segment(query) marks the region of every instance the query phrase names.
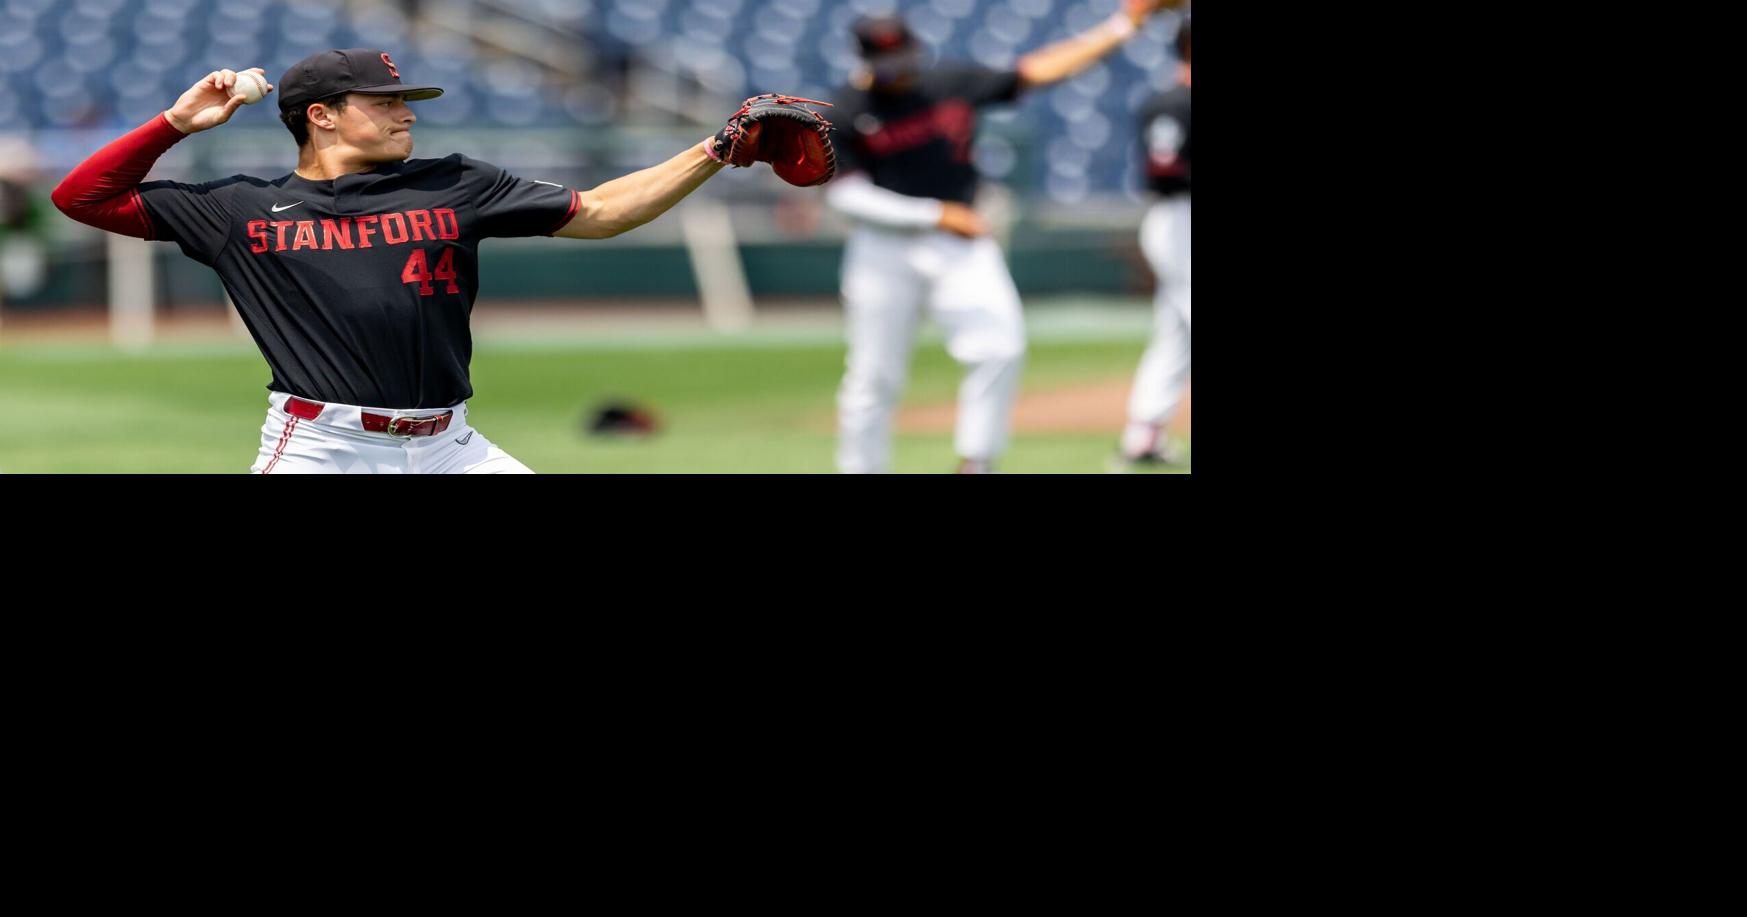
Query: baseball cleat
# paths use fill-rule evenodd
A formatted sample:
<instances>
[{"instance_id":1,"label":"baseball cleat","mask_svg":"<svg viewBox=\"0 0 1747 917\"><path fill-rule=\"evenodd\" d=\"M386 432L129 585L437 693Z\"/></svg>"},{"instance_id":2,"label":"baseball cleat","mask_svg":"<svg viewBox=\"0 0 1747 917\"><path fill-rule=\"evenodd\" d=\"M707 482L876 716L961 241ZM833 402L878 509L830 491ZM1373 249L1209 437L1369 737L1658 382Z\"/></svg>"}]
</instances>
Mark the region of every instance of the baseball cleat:
<instances>
[{"instance_id":1,"label":"baseball cleat","mask_svg":"<svg viewBox=\"0 0 1747 917\"><path fill-rule=\"evenodd\" d=\"M1152 450L1135 456L1125 455L1119 451L1108 459L1106 465L1106 472L1119 474L1172 469L1187 469L1190 465L1188 452L1176 443L1167 442Z\"/></svg>"}]
</instances>

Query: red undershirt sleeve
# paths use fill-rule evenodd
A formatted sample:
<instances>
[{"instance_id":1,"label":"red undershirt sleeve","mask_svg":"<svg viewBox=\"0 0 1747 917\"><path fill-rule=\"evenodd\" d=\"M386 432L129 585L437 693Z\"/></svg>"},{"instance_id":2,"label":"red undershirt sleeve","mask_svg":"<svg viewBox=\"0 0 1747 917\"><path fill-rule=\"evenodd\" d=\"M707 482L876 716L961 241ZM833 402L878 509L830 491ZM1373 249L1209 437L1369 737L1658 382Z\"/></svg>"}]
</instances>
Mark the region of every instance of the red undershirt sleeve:
<instances>
[{"instance_id":1,"label":"red undershirt sleeve","mask_svg":"<svg viewBox=\"0 0 1747 917\"><path fill-rule=\"evenodd\" d=\"M100 149L74 169L51 194L53 202L67 216L82 223L111 232L149 240L154 237L153 225L140 198L138 187L158 159L185 135L170 124L163 113Z\"/></svg>"}]
</instances>

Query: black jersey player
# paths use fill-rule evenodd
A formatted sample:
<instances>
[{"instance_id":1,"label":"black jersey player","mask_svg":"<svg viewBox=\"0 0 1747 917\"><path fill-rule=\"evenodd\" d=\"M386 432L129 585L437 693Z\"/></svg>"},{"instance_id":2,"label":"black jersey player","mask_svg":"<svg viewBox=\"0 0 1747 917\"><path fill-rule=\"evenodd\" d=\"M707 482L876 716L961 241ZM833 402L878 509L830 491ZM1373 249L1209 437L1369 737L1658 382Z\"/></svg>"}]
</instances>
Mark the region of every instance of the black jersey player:
<instances>
[{"instance_id":1,"label":"black jersey player","mask_svg":"<svg viewBox=\"0 0 1747 917\"><path fill-rule=\"evenodd\" d=\"M837 94L832 118L842 138L838 148L842 175L829 195L831 205L855 221L844 255L842 282L848 337L847 367L839 392L838 468L847 473L883 472L891 463L891 420L905 384L915 330L926 313L945 330L948 353L966 369L959 393L955 440L960 472L988 472L1007 446L1012 402L1017 392L1026 344L1019 297L1000 250L973 204L979 179L971 156L979 108L1016 99L1024 90L1069 79L1121 45L1167 0L1127 0L1107 21L1082 34L1026 54L1008 71L958 64L926 67L921 45L902 20L892 17L864 18L854 27L863 63L851 87Z\"/></svg>"},{"instance_id":2,"label":"black jersey player","mask_svg":"<svg viewBox=\"0 0 1747 917\"><path fill-rule=\"evenodd\" d=\"M1187 451L1167 433L1182 406L1190 377L1191 333L1191 28L1185 19L1177 36L1179 63L1177 83L1146 106L1140 123L1146 185L1158 197L1144 219L1140 235L1141 248L1156 276L1154 331L1135 377L1128 405L1129 417L1112 470L1127 471L1142 467L1187 466Z\"/></svg>"},{"instance_id":3,"label":"black jersey player","mask_svg":"<svg viewBox=\"0 0 1747 917\"><path fill-rule=\"evenodd\" d=\"M52 199L70 217L111 232L178 244L186 256L215 269L270 368L269 407L253 472L525 473L528 469L468 425L470 313L479 286L478 245L486 238L543 235L585 239L612 237L657 218L722 168L717 136L658 165L584 191L524 179L465 155L413 160L413 105L442 94L441 88L403 82L398 65L386 51L360 48L319 52L293 66L276 86L282 119L299 146L296 170L272 179L238 176L205 183L141 182L159 156L188 135L224 125L243 102L229 93L238 77L232 70L215 71L184 93L169 110L92 155L57 188Z\"/></svg>"}]
</instances>

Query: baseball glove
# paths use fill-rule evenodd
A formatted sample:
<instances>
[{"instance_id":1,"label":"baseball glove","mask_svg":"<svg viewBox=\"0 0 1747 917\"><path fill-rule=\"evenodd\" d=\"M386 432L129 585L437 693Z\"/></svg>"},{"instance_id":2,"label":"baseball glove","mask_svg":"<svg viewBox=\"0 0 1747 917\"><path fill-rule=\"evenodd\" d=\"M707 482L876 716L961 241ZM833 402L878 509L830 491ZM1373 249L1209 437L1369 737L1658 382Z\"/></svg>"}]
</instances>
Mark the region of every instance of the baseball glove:
<instances>
[{"instance_id":1,"label":"baseball glove","mask_svg":"<svg viewBox=\"0 0 1747 917\"><path fill-rule=\"evenodd\" d=\"M777 175L790 184L804 187L825 184L835 175L836 155L830 136L831 123L801 103L827 106L831 103L775 94L765 94L747 99L727 124L705 147L714 160L738 167L748 167L757 162L769 162Z\"/></svg>"}]
</instances>

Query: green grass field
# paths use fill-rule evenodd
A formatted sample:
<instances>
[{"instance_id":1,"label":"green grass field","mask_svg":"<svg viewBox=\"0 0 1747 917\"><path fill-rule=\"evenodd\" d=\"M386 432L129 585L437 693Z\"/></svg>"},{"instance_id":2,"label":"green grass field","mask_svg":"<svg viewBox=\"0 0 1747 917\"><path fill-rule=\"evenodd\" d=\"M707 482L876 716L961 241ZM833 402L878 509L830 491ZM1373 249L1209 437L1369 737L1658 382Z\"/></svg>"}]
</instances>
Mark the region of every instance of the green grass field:
<instances>
[{"instance_id":1,"label":"green grass field","mask_svg":"<svg viewBox=\"0 0 1747 917\"><path fill-rule=\"evenodd\" d=\"M832 472L834 397L845 354L839 330L827 329L717 337L696 331L480 339L474 361L471 418L476 428L539 473ZM122 356L102 346L0 344L0 473L169 472L245 473L255 456L266 404L267 365L247 342L161 347L136 356ZM1131 374L1145 345L1149 313L1140 303L1027 310L1032 334L1024 388L1043 391ZM1118 431L1094 433L1019 433L999 470L1009 472L1099 472ZM607 440L583 435L583 419L591 407L614 396L652 407L664 422L664 432L645 441ZM961 373L932 333L924 333L916 352L905 405L951 402ZM900 433L896 446L896 472L946 472L956 464L949 433Z\"/></svg>"}]
</instances>

